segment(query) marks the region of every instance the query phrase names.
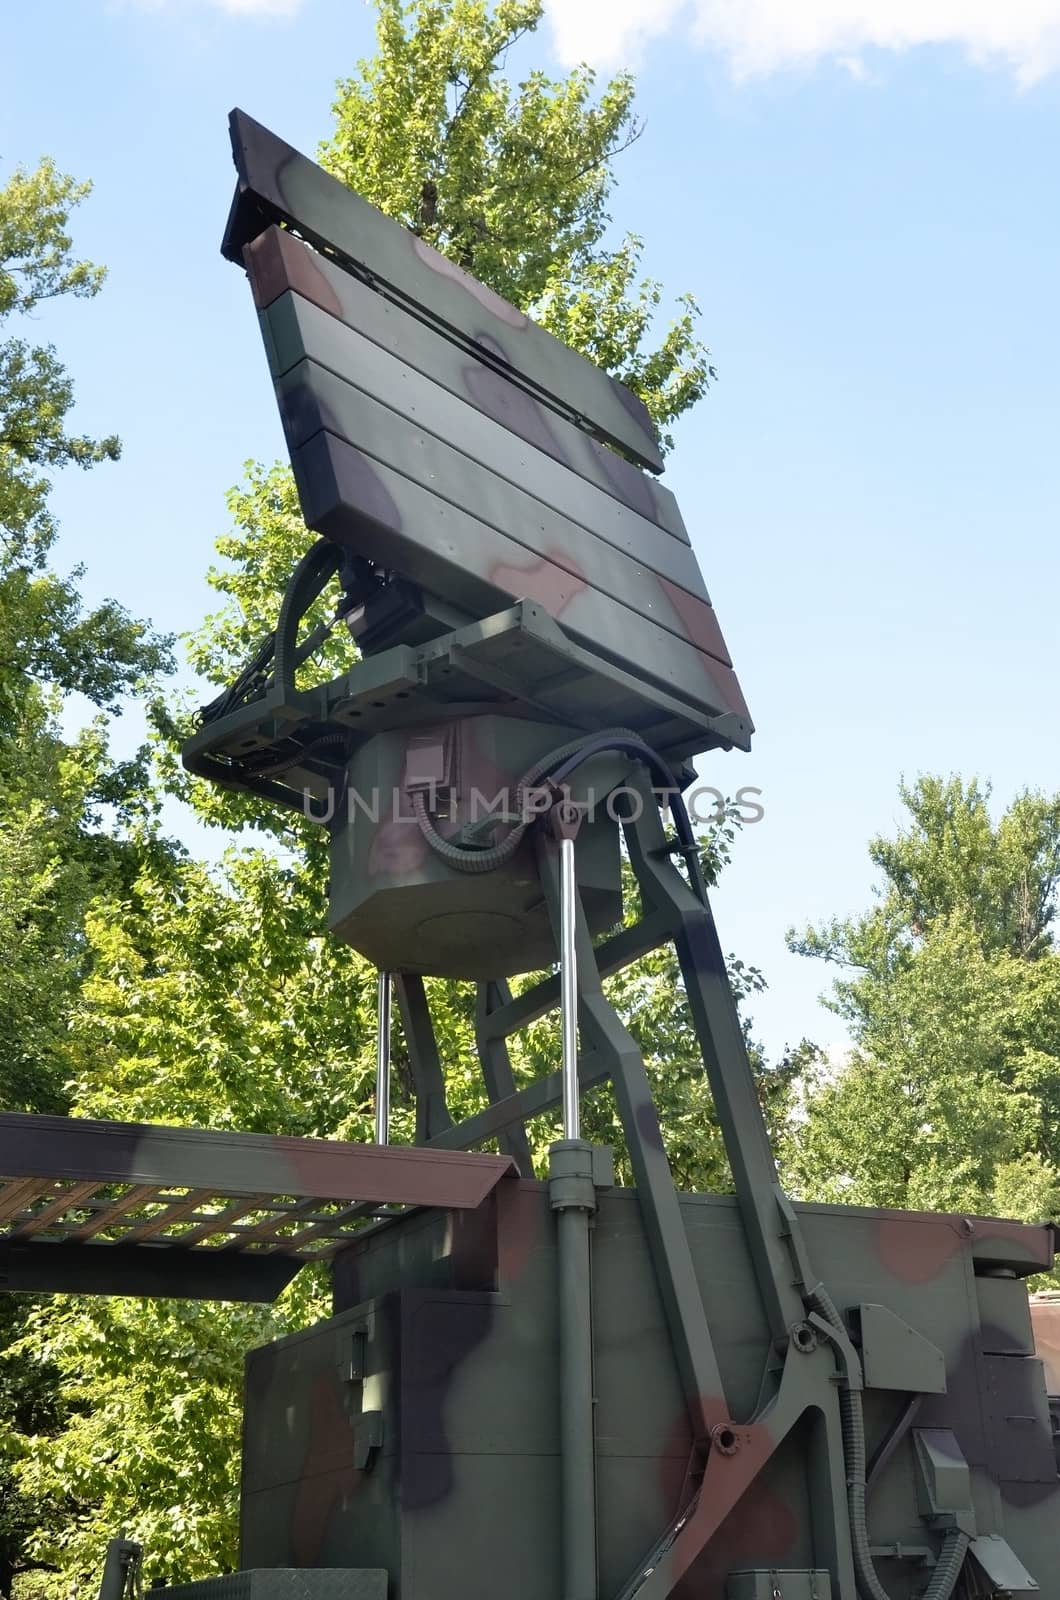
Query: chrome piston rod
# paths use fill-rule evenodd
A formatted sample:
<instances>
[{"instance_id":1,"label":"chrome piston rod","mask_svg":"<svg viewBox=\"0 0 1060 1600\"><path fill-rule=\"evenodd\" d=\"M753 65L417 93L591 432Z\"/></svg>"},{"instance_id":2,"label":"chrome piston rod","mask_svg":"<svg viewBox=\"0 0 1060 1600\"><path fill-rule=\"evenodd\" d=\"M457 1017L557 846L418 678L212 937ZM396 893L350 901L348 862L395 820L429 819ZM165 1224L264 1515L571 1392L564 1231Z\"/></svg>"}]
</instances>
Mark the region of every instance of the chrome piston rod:
<instances>
[{"instance_id":1,"label":"chrome piston rod","mask_svg":"<svg viewBox=\"0 0 1060 1600\"><path fill-rule=\"evenodd\" d=\"M377 1050L375 1104L375 1142L379 1145L387 1145L389 1135L391 1044L391 1020L392 982L391 973L380 971L378 977L377 1012Z\"/></svg>"}]
</instances>

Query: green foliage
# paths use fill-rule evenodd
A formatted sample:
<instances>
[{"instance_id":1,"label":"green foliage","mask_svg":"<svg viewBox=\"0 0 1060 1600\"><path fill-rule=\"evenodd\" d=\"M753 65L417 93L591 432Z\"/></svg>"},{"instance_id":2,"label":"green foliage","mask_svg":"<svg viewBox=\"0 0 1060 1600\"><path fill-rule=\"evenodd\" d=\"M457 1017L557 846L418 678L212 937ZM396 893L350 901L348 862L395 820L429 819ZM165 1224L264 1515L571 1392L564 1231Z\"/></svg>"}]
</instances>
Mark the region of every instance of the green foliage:
<instances>
[{"instance_id":1,"label":"green foliage","mask_svg":"<svg viewBox=\"0 0 1060 1600\"><path fill-rule=\"evenodd\" d=\"M694 334L697 308L691 295L680 297L678 316L656 349L644 348L663 295L658 282L638 279L643 242L631 234L613 248L606 243L614 158L642 132L633 112L633 80L622 73L597 91L595 74L583 66L559 81L534 68L513 86L503 74L510 51L542 20L542 0L502 0L492 9L482 0L378 0L378 54L338 86L335 135L321 147L320 160L334 174L570 344L621 377L642 397L663 430L703 394L713 373L707 351Z\"/></svg>"},{"instance_id":2,"label":"green foliage","mask_svg":"<svg viewBox=\"0 0 1060 1600\"><path fill-rule=\"evenodd\" d=\"M218 871L188 860L146 862L130 894L100 897L84 924L93 962L72 1027L70 1052L75 1108L84 1115L311 1136L370 1137L374 1066L374 972L351 950L324 938L322 894L304 867L288 866L259 849L230 852Z\"/></svg>"},{"instance_id":3,"label":"green foliage","mask_svg":"<svg viewBox=\"0 0 1060 1600\"><path fill-rule=\"evenodd\" d=\"M167 645L111 601L86 614L76 588L80 570L63 579L45 565L57 531L47 507L51 471L70 463L86 467L118 455L117 440L92 441L64 431L73 387L53 348L0 339L0 938L21 957L0 969L0 1090L8 1107L56 1109L65 1094L61 1052L67 1010L84 967L80 925L87 899L123 868L124 848L99 832L103 814L116 808L120 818L150 806L141 798L146 772L142 760L115 767L107 756L105 720L99 719L71 743L57 729L63 691L75 690L107 709L125 689L167 664ZM61 295L92 297L103 283L103 269L76 258L67 228L70 212L90 191L45 161L31 174L19 168L0 191L0 324L36 310L43 302Z\"/></svg>"},{"instance_id":4,"label":"green foliage","mask_svg":"<svg viewBox=\"0 0 1060 1600\"><path fill-rule=\"evenodd\" d=\"M7 1109L58 1111L65 1105L65 1033L69 1009L77 995L83 964L80 931L84 908L97 882L93 871L102 841L85 832L85 819L101 769L100 739L90 731L73 745L62 745L51 730L46 706L31 696L15 738L0 743L0 938L6 951L18 950L18 959L0 965L0 1098Z\"/></svg>"},{"instance_id":5,"label":"green foliage","mask_svg":"<svg viewBox=\"0 0 1060 1600\"><path fill-rule=\"evenodd\" d=\"M113 435L99 440L66 432L66 420L73 403L73 384L52 346L33 344L10 333L8 322L35 310L42 302L65 294L91 298L103 284L104 269L75 258L67 229L70 213L91 188L59 173L47 159L33 173L18 168L0 191L0 325L6 336L0 339L0 728L15 709L20 676L29 673L109 707L144 674L157 671L166 664L166 646L112 600L86 613L76 590L81 568L65 579L45 570L45 562L57 532L48 504L51 471L72 464L85 468L119 457L120 445Z\"/></svg>"},{"instance_id":6,"label":"green foliage","mask_svg":"<svg viewBox=\"0 0 1060 1600\"><path fill-rule=\"evenodd\" d=\"M18 169L0 190L0 939L9 957L0 968L0 1099L6 1109L59 1112L68 1108L70 1022L91 957L84 935L85 910L93 896L131 882L145 849L125 831L134 818L147 824L155 808L145 792L146 758L115 764L108 755L105 715L70 740L59 731L64 693L76 690L105 711L114 708L121 694L168 664L168 645L111 600L86 612L77 589L81 569L62 577L46 564L58 530L47 504L54 472L70 464L86 468L118 456L117 439L96 440L66 431L74 388L53 347L19 337L12 326L56 296L92 297L102 284L103 270L76 258L67 228L70 212L89 191L44 160L33 173ZM61 1513L60 1499L36 1489L28 1437L47 1439L62 1429L56 1369L47 1358L31 1359L20 1342L28 1303L4 1300L0 1322L0 1345L13 1347L0 1365L0 1591L8 1596L17 1575L37 1562L29 1548ZM152 840L149 851L164 854L164 845Z\"/></svg>"},{"instance_id":7,"label":"green foliage","mask_svg":"<svg viewBox=\"0 0 1060 1600\"><path fill-rule=\"evenodd\" d=\"M0 1593L9 1596L17 1574L26 1572L31 1564L27 1549L28 1538L46 1519L52 1507L40 1498L24 1492L18 1485L17 1465L24 1455L27 1437L54 1434L60 1425L62 1413L57 1373L47 1361L29 1363L10 1358L0 1361L0 1510ZM27 1297L0 1296L0 1351L10 1351L23 1333L26 1317L33 1307Z\"/></svg>"},{"instance_id":8,"label":"green foliage","mask_svg":"<svg viewBox=\"0 0 1060 1600\"><path fill-rule=\"evenodd\" d=\"M894 841L874 840L869 854L891 885L889 913L914 936L945 915L967 915L985 954L1004 953L1031 960L1053 945L1049 930L1057 909L1056 891L1060 875L1060 796L1021 793L994 826L988 808L990 791L974 781L966 785L958 779L923 778L914 786L900 785L900 796L914 824Z\"/></svg>"},{"instance_id":9,"label":"green foliage","mask_svg":"<svg viewBox=\"0 0 1060 1600\"><path fill-rule=\"evenodd\" d=\"M36 1306L9 1360L30 1358L57 1376L65 1408L63 1427L34 1435L18 1466L23 1494L55 1510L46 1524L27 1531L28 1559L61 1573L63 1593L73 1582L90 1589L98 1585L107 1538L122 1528L149 1550L151 1576L225 1570L233 1565L237 1530L240 1409L233 1379L233 1351L266 1342L307 1319L306 1296L288 1293L277 1307L227 1306L221 1318L213 1305L193 1302L79 1299L66 1297Z\"/></svg>"},{"instance_id":10,"label":"green foliage","mask_svg":"<svg viewBox=\"0 0 1060 1600\"><path fill-rule=\"evenodd\" d=\"M70 1006L55 1046L76 1114L360 1139L371 1135L376 975L353 952L324 938L326 835L297 817L187 778L176 753L192 707L156 699L156 772L208 824L269 834L210 869L158 845L149 808L136 813L121 871L100 879L89 912L71 891L71 914L81 916ZM508 50L540 20L540 5L523 0L430 0L407 7L380 0L378 56L338 88L335 135L323 152L330 170L639 390L663 428L702 394L712 373L686 296L671 328L653 345L653 320L663 301L659 285L639 279L640 240L608 244L611 160L637 132L628 77L600 87L585 69L556 82L535 69L514 86L503 76ZM37 1307L7 1364L61 1378L66 1406L21 1443L12 1469L24 1494L48 1511L28 1539L31 1558L57 1571L36 1581L52 1597L97 1580L104 1540L122 1527L148 1547L152 1577L195 1578L235 1564L233 1488L242 1358L246 1348L321 1313L317 1284L304 1272L272 1311L113 1300L55 1300ZM223 564L209 576L223 603L190 640L191 663L206 681L223 688L274 628L283 588L308 543L289 470L251 465L229 500L232 529L217 542ZM613 983L615 998L643 1046L673 1133L673 1154L682 1182L707 1186L726 1182L726 1169L671 956L661 952ZM484 1098L474 1053L473 986L431 981L429 992L453 1115L469 1114ZM513 1044L513 1068L520 1082L556 1064L555 1027L539 1023ZM415 1132L407 1056L398 1032L394 1054L393 1137L410 1142ZM315 669L330 677L352 659L346 631L335 630ZM715 872L733 842L730 819L707 845L707 871ZM603 1136L615 1133L611 1106L600 1096L591 1111ZM76 613L54 631L68 649ZM539 1153L551 1134L544 1118L533 1131ZM323 596L312 622L327 618L330 599ZM750 989L759 975L738 969Z\"/></svg>"},{"instance_id":11,"label":"green foliage","mask_svg":"<svg viewBox=\"0 0 1060 1600\"><path fill-rule=\"evenodd\" d=\"M102 285L106 269L72 257L73 242L66 230L71 210L90 193L91 185L59 173L53 161L45 158L32 173L18 167L0 195L0 316L34 310L43 300L67 294L92 297Z\"/></svg>"},{"instance_id":12,"label":"green foliage","mask_svg":"<svg viewBox=\"0 0 1060 1600\"><path fill-rule=\"evenodd\" d=\"M995 824L988 809L989 791L976 783L924 778L900 791L911 821L895 840L872 840L869 854L884 876L878 902L867 914L788 938L792 948L840 967L828 1003L848 1023L855 1044L849 1061L840 1067L817 1059L803 1076L803 1111L792 1120L786 1152L791 1181L800 1195L858 1203L1008 1214L1031 1221L1060 1205L1060 1170L1055 1163L1060 1111L1060 960L1052 935L1060 861L1060 796L1021 793Z\"/></svg>"},{"instance_id":13,"label":"green foliage","mask_svg":"<svg viewBox=\"0 0 1060 1600\"><path fill-rule=\"evenodd\" d=\"M371 1136L374 1063L373 980L354 952L325 946L319 932L323 907L305 875L259 850L232 853L217 873L184 858L148 849L133 882L98 896L83 925L90 965L69 1023L66 1053L76 1115L362 1139ZM321 1283L306 1271L273 1308L59 1297L38 1306L4 1364L56 1374L65 1403L61 1424L40 1431L23 1444L15 1470L23 1494L54 1512L26 1534L26 1557L81 1583L97 1582L106 1539L122 1526L150 1551L153 1575L172 1578L222 1570L235 1561L241 1365L244 1351L325 1312Z\"/></svg>"}]
</instances>

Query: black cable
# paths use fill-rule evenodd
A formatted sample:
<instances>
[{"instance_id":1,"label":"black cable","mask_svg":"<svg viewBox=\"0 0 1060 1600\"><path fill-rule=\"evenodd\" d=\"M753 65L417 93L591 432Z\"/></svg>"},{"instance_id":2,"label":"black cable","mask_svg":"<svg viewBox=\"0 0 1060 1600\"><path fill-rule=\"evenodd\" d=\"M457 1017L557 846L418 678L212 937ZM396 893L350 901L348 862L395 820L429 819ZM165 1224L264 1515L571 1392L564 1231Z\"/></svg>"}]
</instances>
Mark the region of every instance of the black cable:
<instances>
[{"instance_id":1,"label":"black cable","mask_svg":"<svg viewBox=\"0 0 1060 1600\"><path fill-rule=\"evenodd\" d=\"M590 740L551 775L551 781L557 784L593 755L614 749L633 755L644 762L670 794L670 809L673 816L681 853L685 860L693 890L701 903L706 904L707 894L700 863L698 847L690 819L672 770L661 756L637 736L603 734Z\"/></svg>"}]
</instances>

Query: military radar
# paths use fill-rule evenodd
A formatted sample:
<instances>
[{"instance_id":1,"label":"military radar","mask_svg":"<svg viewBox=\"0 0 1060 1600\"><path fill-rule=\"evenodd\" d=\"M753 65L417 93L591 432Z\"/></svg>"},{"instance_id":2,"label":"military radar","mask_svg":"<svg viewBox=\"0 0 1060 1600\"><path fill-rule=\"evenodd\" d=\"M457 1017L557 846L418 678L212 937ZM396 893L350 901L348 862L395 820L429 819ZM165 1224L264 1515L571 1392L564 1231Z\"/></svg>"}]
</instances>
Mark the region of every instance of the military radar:
<instances>
[{"instance_id":1,"label":"military radar","mask_svg":"<svg viewBox=\"0 0 1060 1600\"><path fill-rule=\"evenodd\" d=\"M1042 1367L1034 1352L1025 1280L1053 1264L1053 1230L992 1219L792 1203L780 1186L684 802L694 755L749 747L752 725L644 406L630 392L240 111L230 121L238 184L222 247L252 290L309 537L267 641L205 716L183 755L191 772L313 817L331 839L330 928L380 971L376 1141L364 1145L10 1116L0 1118L2 1251L7 1287L271 1299L308 1260L332 1265L333 1316L247 1356L239 1572L179 1587L178 1600L957 1600L1060 1592L1060 1490ZM678 1193L640 1048L608 999L604 981L666 943L673 944L733 1176L732 1195ZM473 982L483 1110L454 1122L427 978ZM389 1143L391 1003L396 1002L417 1100L415 1145ZM582 1137L582 1093L610 1083L635 1186L616 1187L611 1151ZM509 1041L552 1011L562 1038L552 1070L528 1082L513 1071ZM307 670L335 626L353 635L359 659L330 682ZM536 1174L527 1125L558 1108L563 1132ZM126 1541L113 1547L112 1590L135 1565ZM636 907L623 903L622 840L636 886Z\"/></svg>"}]
</instances>

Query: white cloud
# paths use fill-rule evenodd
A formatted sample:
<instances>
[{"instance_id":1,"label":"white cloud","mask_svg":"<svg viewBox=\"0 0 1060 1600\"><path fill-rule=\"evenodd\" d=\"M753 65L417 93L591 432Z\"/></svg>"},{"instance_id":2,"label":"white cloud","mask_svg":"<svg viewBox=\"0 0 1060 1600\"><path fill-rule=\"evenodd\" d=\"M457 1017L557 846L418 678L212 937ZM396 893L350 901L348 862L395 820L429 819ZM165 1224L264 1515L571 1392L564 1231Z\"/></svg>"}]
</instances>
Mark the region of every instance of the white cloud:
<instances>
[{"instance_id":1,"label":"white cloud","mask_svg":"<svg viewBox=\"0 0 1060 1600\"><path fill-rule=\"evenodd\" d=\"M668 32L678 20L684 21L688 9L683 0L546 0L557 55L566 66L583 61L609 68L627 65L640 54L645 44L654 37Z\"/></svg>"},{"instance_id":2,"label":"white cloud","mask_svg":"<svg viewBox=\"0 0 1060 1600\"><path fill-rule=\"evenodd\" d=\"M847 72L855 81L863 81L868 77L866 65L860 56L837 56L837 65Z\"/></svg>"},{"instance_id":3,"label":"white cloud","mask_svg":"<svg viewBox=\"0 0 1060 1600\"><path fill-rule=\"evenodd\" d=\"M633 63L649 40L679 28L698 44L722 55L736 80L829 59L856 77L865 75L860 53L867 48L900 51L927 44L955 44L976 64L1006 68L1026 87L1060 67L1060 0L549 0L550 19L557 52L566 65L583 59L607 68Z\"/></svg>"}]
</instances>

